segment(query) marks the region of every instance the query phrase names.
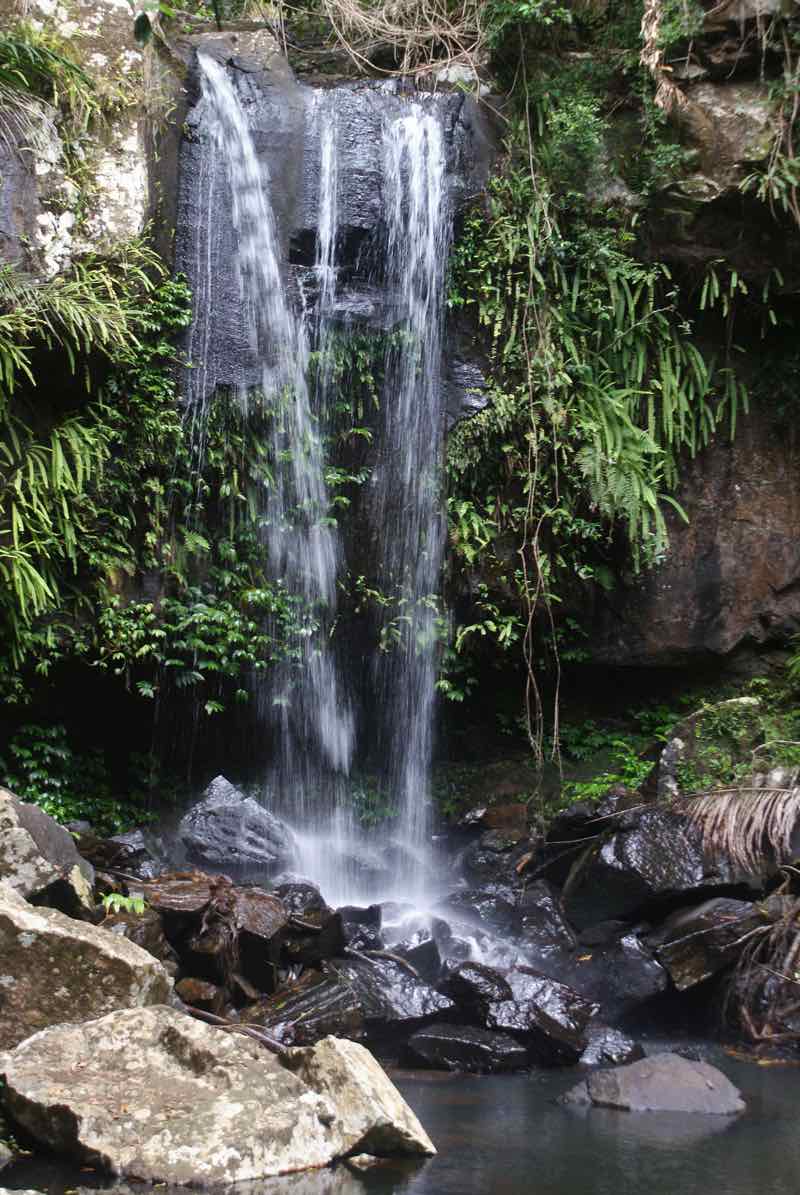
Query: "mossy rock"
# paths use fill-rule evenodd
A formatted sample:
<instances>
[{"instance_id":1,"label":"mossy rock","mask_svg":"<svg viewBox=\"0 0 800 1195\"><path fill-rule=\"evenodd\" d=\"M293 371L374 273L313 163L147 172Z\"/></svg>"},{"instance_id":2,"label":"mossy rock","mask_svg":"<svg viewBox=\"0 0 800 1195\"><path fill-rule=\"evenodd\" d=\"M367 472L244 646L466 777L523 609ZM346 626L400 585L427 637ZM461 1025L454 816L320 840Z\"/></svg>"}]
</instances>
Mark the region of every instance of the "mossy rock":
<instances>
[{"instance_id":1,"label":"mossy rock","mask_svg":"<svg viewBox=\"0 0 800 1195\"><path fill-rule=\"evenodd\" d=\"M764 709L760 698L749 696L736 698L704 706L677 725L661 756L658 781L659 796L673 796L703 791L733 783L745 773L752 771L754 750L764 742Z\"/></svg>"}]
</instances>

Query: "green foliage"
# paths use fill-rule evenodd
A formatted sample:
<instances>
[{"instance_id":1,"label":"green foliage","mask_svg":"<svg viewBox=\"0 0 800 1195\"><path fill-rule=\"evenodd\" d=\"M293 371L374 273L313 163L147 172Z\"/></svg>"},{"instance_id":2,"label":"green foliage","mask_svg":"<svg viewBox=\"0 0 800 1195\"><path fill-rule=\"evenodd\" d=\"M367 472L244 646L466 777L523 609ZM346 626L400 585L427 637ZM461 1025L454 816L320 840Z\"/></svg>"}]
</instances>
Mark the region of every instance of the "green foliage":
<instances>
[{"instance_id":1,"label":"green foliage","mask_svg":"<svg viewBox=\"0 0 800 1195\"><path fill-rule=\"evenodd\" d=\"M70 745L64 725L25 725L11 738L7 751L7 762L0 759L3 782L21 799L35 804L61 823L82 819L88 819L98 834L113 834L150 820L151 816L142 804L129 798L121 799L114 794L105 760L100 750L78 753Z\"/></svg>"},{"instance_id":2,"label":"green foliage","mask_svg":"<svg viewBox=\"0 0 800 1195\"><path fill-rule=\"evenodd\" d=\"M102 902L107 914L120 913L129 913L140 917L147 907L144 898L139 896L127 896L114 892L103 896Z\"/></svg>"},{"instance_id":3,"label":"green foliage","mask_svg":"<svg viewBox=\"0 0 800 1195\"><path fill-rule=\"evenodd\" d=\"M93 88L90 79L78 64L65 52L65 48L53 34L26 23L20 23L0 35L0 84L10 88L20 88L55 105L62 103L72 110L91 108Z\"/></svg>"},{"instance_id":4,"label":"green foliage","mask_svg":"<svg viewBox=\"0 0 800 1195\"><path fill-rule=\"evenodd\" d=\"M471 314L481 328L490 361L489 406L456 427L448 442L450 536L454 568L467 576L474 601L455 637L456 650L473 652L488 638L495 650L522 643L529 670L555 656L576 660L587 658L592 648L575 620L561 624L558 605L581 603L580 588L590 583L609 590L618 577L661 561L668 543L667 513L686 518L674 496L682 463L704 448L722 425L732 435L749 395L728 362L701 351L694 339L698 296L684 291L665 264L645 259L637 239L635 210L608 206L593 196L606 185L613 162L605 105L609 88L620 82L611 58L551 66L540 56L533 67L521 50L515 66L515 94L521 114L509 140L506 161L463 226L452 255L450 304ZM625 59L626 85L640 103L639 185L645 192L660 185L681 166L681 149L669 141L662 118L641 84L638 68ZM725 301L740 300L746 281L729 276ZM699 307L712 307L708 288ZM551 647L541 644L545 627Z\"/></svg>"}]
</instances>

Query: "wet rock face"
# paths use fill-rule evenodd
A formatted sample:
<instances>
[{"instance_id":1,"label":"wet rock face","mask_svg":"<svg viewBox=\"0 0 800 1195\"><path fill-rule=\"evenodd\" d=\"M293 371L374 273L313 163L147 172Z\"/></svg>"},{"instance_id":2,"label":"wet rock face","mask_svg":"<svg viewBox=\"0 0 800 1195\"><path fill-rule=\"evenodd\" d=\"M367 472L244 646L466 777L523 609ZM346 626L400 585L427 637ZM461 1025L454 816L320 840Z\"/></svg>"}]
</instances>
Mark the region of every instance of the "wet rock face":
<instances>
[{"instance_id":1,"label":"wet rock face","mask_svg":"<svg viewBox=\"0 0 800 1195\"><path fill-rule=\"evenodd\" d=\"M795 529L800 525L800 445L773 425L774 416L766 409L755 406L738 421L736 439L719 438L682 469L682 482L676 496L689 517L688 525L668 513L670 545L666 560L631 586L617 588L611 601L601 597L592 629L593 654L603 662L641 666L671 666L726 656L736 651L783 642L800 629L800 547ZM785 252L785 237L780 236L780 254ZM742 240L742 221L735 233Z\"/></svg>"},{"instance_id":2,"label":"wet rock face","mask_svg":"<svg viewBox=\"0 0 800 1195\"><path fill-rule=\"evenodd\" d=\"M442 1070L478 1073L494 1073L516 1070L527 1066L528 1054L526 1047L509 1035L490 1031L472 1026L453 1025L441 1023L419 1030L411 1036L407 1044L407 1056L410 1063Z\"/></svg>"},{"instance_id":3,"label":"wet rock face","mask_svg":"<svg viewBox=\"0 0 800 1195\"><path fill-rule=\"evenodd\" d=\"M738 1090L719 1070L703 1062L687 1060L675 1054L661 1053L613 1070L595 1072L563 1098L565 1103L581 1106L586 1104L635 1112L677 1112L731 1116L743 1112L746 1106Z\"/></svg>"},{"instance_id":4,"label":"wet rock face","mask_svg":"<svg viewBox=\"0 0 800 1195\"><path fill-rule=\"evenodd\" d=\"M328 969L351 987L360 1002L366 1027L374 1034L403 1030L449 1014L454 1007L453 1001L416 977L408 970L390 959L377 959L368 963L357 960L336 960L328 963Z\"/></svg>"},{"instance_id":5,"label":"wet rock face","mask_svg":"<svg viewBox=\"0 0 800 1195\"><path fill-rule=\"evenodd\" d=\"M233 77L248 111L257 153L267 173L288 285L298 305L313 312L317 283L312 270L319 217L320 129L328 114L336 123L338 238L337 317L344 326L379 332L392 329L398 317L393 300L372 278L379 244L384 234L383 132L385 120L402 116L408 101L386 84L365 80L320 90L298 82L274 47L253 44L250 54L248 34L187 38L191 104L182 148L178 202L177 266L188 275L200 312L214 311L213 321L201 316L205 372L190 382L209 394L219 386L246 387L261 383L261 371L237 314L240 305L233 229L222 215L230 206L228 181L210 159L203 124L203 108L193 51L198 49L234 66ZM447 185L452 207L459 208L480 191L498 143L484 110L463 93L441 91L434 95L417 94L414 100L434 107L442 120L447 161ZM447 366L443 380L450 421L484 403L482 364L463 335L463 352ZM209 262L208 271L197 271L199 261Z\"/></svg>"},{"instance_id":6,"label":"wet rock face","mask_svg":"<svg viewBox=\"0 0 800 1195\"><path fill-rule=\"evenodd\" d=\"M22 802L6 789L0 787L0 880L8 884L23 897L37 904L51 905L73 916L89 915L93 908L92 886L94 878L93 867L78 854L72 835L36 806Z\"/></svg>"},{"instance_id":7,"label":"wet rock face","mask_svg":"<svg viewBox=\"0 0 800 1195\"><path fill-rule=\"evenodd\" d=\"M742 939L751 931L767 924L769 918L753 903L726 898L716 898L690 910L682 910L670 917L650 939L660 961L679 991L687 990L735 962L740 952Z\"/></svg>"},{"instance_id":8,"label":"wet rock face","mask_svg":"<svg viewBox=\"0 0 800 1195\"><path fill-rule=\"evenodd\" d=\"M240 881L262 882L287 868L295 856L295 845L291 831L276 817L251 798L247 798L221 775L211 782L202 798L183 818L179 827L178 836L189 860L205 867L222 871Z\"/></svg>"},{"instance_id":9,"label":"wet rock face","mask_svg":"<svg viewBox=\"0 0 800 1195\"><path fill-rule=\"evenodd\" d=\"M617 832L606 839L593 854L580 860L573 869L564 903L566 913L572 923L581 928L606 920L621 918L633 919L648 902L702 889L732 883L736 877L724 862L712 863L704 857L700 835L682 815L653 807L640 813L627 815Z\"/></svg>"},{"instance_id":10,"label":"wet rock face","mask_svg":"<svg viewBox=\"0 0 800 1195\"><path fill-rule=\"evenodd\" d=\"M605 940L600 944L580 949L568 956L561 955L544 959L539 965L549 974L573 987L586 998L600 1005L604 1017L615 1022L643 1003L665 991L668 986L668 974L649 946L644 945L636 933L623 933L609 940Z\"/></svg>"},{"instance_id":11,"label":"wet rock face","mask_svg":"<svg viewBox=\"0 0 800 1195\"><path fill-rule=\"evenodd\" d=\"M516 903L517 899L516 893L510 888L498 885L491 885L487 888L460 889L452 894L438 907L443 919L453 919L489 930L512 935L518 931L521 923L520 913Z\"/></svg>"},{"instance_id":12,"label":"wet rock face","mask_svg":"<svg viewBox=\"0 0 800 1195\"><path fill-rule=\"evenodd\" d=\"M597 1012L597 1006L566 985L552 980L530 968L520 967L509 972L508 979L514 998L490 1005L486 1021L487 1027L516 1037L527 1045L533 1059L544 1065L573 1064L579 1060L588 1043L587 1035L589 1024Z\"/></svg>"},{"instance_id":13,"label":"wet rock face","mask_svg":"<svg viewBox=\"0 0 800 1195\"><path fill-rule=\"evenodd\" d=\"M129 940L92 925L66 916L56 910L30 907L9 885L0 882L0 1048L9 1048L41 1029L64 1021L91 1020L115 1009L162 1003L168 999L173 984L161 962Z\"/></svg>"},{"instance_id":14,"label":"wet rock face","mask_svg":"<svg viewBox=\"0 0 800 1195\"><path fill-rule=\"evenodd\" d=\"M563 914L556 893L546 880L538 880L527 886L520 896L519 905L521 915L520 934L521 944L539 960L572 956L576 946L575 936Z\"/></svg>"},{"instance_id":15,"label":"wet rock face","mask_svg":"<svg viewBox=\"0 0 800 1195\"><path fill-rule=\"evenodd\" d=\"M362 1037L364 1030L364 1012L362 1004L355 991L336 974L326 975L308 969L299 980L283 987L279 993L244 1010L240 1019L245 1023L262 1026L283 1040L291 1041L298 1046L313 1044L329 1034L351 1038Z\"/></svg>"},{"instance_id":16,"label":"wet rock face","mask_svg":"<svg viewBox=\"0 0 800 1195\"><path fill-rule=\"evenodd\" d=\"M124 1176L178 1185L221 1186L324 1165L349 1152L435 1153L421 1126L375 1061L356 1043L329 1042L292 1060L295 1074L264 1048L242 1035L223 1033L167 1008L117 1012L85 1025L62 1025L38 1035L12 1053L0 1056L0 1071L6 1082L4 1102L15 1119L41 1144Z\"/></svg>"},{"instance_id":17,"label":"wet rock face","mask_svg":"<svg viewBox=\"0 0 800 1195\"><path fill-rule=\"evenodd\" d=\"M488 966L474 962L464 962L449 969L439 986L439 990L453 1000L465 1018L475 1024L485 1026L490 1005L513 999L513 993L508 983L499 972Z\"/></svg>"},{"instance_id":18,"label":"wet rock face","mask_svg":"<svg viewBox=\"0 0 800 1195\"><path fill-rule=\"evenodd\" d=\"M645 1055L642 1047L620 1030L597 1024L588 1027L588 1044L579 1060L581 1066L601 1066L620 1065L641 1059Z\"/></svg>"}]
</instances>

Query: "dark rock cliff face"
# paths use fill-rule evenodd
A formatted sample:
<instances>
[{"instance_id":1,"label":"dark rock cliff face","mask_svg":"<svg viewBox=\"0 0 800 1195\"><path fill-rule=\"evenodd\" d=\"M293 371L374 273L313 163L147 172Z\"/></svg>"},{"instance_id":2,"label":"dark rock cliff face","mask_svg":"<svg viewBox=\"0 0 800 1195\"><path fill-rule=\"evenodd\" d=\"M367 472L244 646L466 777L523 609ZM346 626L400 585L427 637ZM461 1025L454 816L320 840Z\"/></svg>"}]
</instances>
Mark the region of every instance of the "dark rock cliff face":
<instances>
[{"instance_id":1,"label":"dark rock cliff face","mask_svg":"<svg viewBox=\"0 0 800 1195\"><path fill-rule=\"evenodd\" d=\"M669 666L702 661L782 643L800 629L800 445L791 427L775 425L775 414L758 407L742 419L732 444L722 431L712 445L687 466L678 498L690 519L688 526L676 517L671 518L670 547L666 560L635 584L603 597L596 611L592 635L594 652L602 662L639 666Z\"/></svg>"},{"instance_id":2,"label":"dark rock cliff face","mask_svg":"<svg viewBox=\"0 0 800 1195\"><path fill-rule=\"evenodd\" d=\"M318 283L312 273L320 208L320 130L324 112L335 119L337 183L337 320L349 328L388 331L396 321L390 298L373 286L372 273L384 232L383 133L385 119L401 115L408 99L400 85L366 80L322 88L299 83L267 34L242 32L189 38L180 48L189 65L189 109L181 153L177 211L176 260L192 283L197 311L211 313L204 327L192 330L194 351L202 338L205 375L196 382L206 398L219 386L246 387L258 384L262 377L242 325L233 228L225 215L231 202L228 180L210 159L202 128L202 108L195 50L228 64L253 130L256 149L270 181L270 192L288 285L297 307L313 313ZM455 213L480 192L498 150L498 139L485 111L461 92L411 93L414 100L435 106L442 122L446 148L449 199ZM475 394L483 384L480 365L464 331L453 329L453 338L460 340L457 352L445 362L444 386L451 419L475 407Z\"/></svg>"}]
</instances>

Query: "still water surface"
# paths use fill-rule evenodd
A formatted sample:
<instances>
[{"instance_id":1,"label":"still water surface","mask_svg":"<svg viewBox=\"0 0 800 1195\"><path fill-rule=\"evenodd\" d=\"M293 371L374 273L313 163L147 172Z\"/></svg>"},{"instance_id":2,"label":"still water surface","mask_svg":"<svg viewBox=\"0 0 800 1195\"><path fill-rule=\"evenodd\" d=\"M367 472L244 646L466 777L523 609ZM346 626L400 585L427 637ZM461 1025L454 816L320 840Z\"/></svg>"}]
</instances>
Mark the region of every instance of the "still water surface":
<instances>
[{"instance_id":1,"label":"still water surface","mask_svg":"<svg viewBox=\"0 0 800 1195\"><path fill-rule=\"evenodd\" d=\"M446 1075L429 1072L394 1072L393 1077L438 1146L439 1156L421 1163L393 1161L378 1164L365 1174L353 1174L348 1167L237 1187L242 1195L511 1195L799 1195L800 1186L800 1066L762 1067L715 1053L708 1059L721 1067L741 1089L748 1103L748 1112L736 1119L669 1114L634 1115L604 1110L574 1110L561 1107L554 1101L579 1078L577 1071L540 1071L529 1075L486 1077ZM0 1181L9 1188L34 1188L57 1195L93 1181L87 1174L67 1174L62 1167L31 1162L3 1173ZM147 1187L115 1189L143 1193Z\"/></svg>"}]
</instances>

